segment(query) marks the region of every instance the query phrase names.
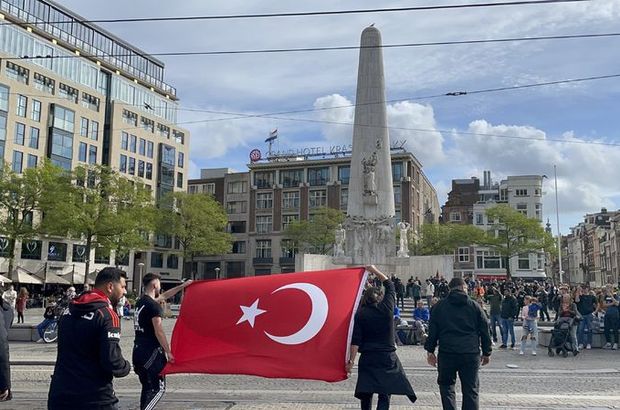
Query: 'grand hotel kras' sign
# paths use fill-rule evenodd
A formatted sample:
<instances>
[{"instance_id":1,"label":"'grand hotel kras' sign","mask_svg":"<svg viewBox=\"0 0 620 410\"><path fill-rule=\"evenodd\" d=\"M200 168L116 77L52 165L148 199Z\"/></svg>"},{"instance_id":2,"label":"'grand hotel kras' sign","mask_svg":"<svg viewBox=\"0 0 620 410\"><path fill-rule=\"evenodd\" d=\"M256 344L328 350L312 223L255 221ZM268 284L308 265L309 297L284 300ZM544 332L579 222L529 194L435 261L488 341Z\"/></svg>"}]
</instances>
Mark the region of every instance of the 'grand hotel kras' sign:
<instances>
[{"instance_id":1,"label":"'grand hotel kras' sign","mask_svg":"<svg viewBox=\"0 0 620 410\"><path fill-rule=\"evenodd\" d=\"M331 155L348 154L352 152L352 144L345 144L343 145L333 145L326 147L304 147L288 149L286 150L272 151L269 156L270 158L279 157L304 156L312 156ZM395 140L390 143L391 150L399 150L403 149L407 141L405 140Z\"/></svg>"}]
</instances>

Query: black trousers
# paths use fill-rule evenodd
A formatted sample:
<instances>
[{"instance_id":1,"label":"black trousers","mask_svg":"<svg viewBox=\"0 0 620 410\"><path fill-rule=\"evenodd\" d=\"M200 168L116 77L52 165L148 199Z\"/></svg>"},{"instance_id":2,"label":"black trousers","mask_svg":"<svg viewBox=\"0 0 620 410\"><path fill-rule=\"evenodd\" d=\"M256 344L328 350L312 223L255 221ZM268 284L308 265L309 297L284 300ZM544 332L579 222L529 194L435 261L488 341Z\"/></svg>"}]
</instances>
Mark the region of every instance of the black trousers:
<instances>
[{"instance_id":1,"label":"black trousers","mask_svg":"<svg viewBox=\"0 0 620 410\"><path fill-rule=\"evenodd\" d=\"M140 400L140 410L153 410L165 393L165 377L152 372L150 372L143 368L136 367L135 371L138 376L142 386Z\"/></svg>"},{"instance_id":2,"label":"black trousers","mask_svg":"<svg viewBox=\"0 0 620 410\"><path fill-rule=\"evenodd\" d=\"M371 410L373 398L373 393L367 393L365 394L360 394L361 406L361 410ZM379 410L388 410L390 403L390 395L382 394L378 394L378 401L376 409Z\"/></svg>"},{"instance_id":3,"label":"black trousers","mask_svg":"<svg viewBox=\"0 0 620 410\"><path fill-rule=\"evenodd\" d=\"M437 382L440 389L442 404L444 410L456 410L457 408L455 387L457 374L461 382L461 388L463 397L462 406L462 410L475 410L479 409L479 379L478 372L480 365L480 354L461 354L439 353L438 362L438 378Z\"/></svg>"}]
</instances>

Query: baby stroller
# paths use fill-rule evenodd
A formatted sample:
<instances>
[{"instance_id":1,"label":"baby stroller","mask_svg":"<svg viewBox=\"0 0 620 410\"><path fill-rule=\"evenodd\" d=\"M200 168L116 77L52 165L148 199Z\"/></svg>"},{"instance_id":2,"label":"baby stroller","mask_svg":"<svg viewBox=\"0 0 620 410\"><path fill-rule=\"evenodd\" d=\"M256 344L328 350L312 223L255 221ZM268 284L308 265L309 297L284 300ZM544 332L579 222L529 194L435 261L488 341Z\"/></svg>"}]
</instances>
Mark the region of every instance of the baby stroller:
<instances>
[{"instance_id":1,"label":"baby stroller","mask_svg":"<svg viewBox=\"0 0 620 410\"><path fill-rule=\"evenodd\" d=\"M575 357L578 353L577 347L574 344L571 335L571 329L574 324L574 319L569 317L561 317L556 322L552 331L550 343L548 349L548 354L551 358L556 354L564 356L562 357L567 357L569 352L572 352Z\"/></svg>"}]
</instances>

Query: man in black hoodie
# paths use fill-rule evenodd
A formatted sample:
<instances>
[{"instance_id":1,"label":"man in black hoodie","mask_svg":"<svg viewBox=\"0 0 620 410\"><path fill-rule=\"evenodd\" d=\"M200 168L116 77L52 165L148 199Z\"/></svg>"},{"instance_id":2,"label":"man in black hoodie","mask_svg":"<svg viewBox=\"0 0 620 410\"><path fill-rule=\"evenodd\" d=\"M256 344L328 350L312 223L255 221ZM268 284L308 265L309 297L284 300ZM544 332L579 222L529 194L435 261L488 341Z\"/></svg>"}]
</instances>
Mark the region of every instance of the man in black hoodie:
<instances>
[{"instance_id":1,"label":"man in black hoodie","mask_svg":"<svg viewBox=\"0 0 620 410\"><path fill-rule=\"evenodd\" d=\"M96 277L94 290L83 293L69 304L69 313L60 318L58 332L58 353L48 398L48 410L70 409L77 410L83 409L116 410L118 401L113 389L112 378L128 376L131 364L123 358L119 344L120 340L120 321L114 309L120 298L126 293L126 273L117 268L107 267L100 271Z\"/></svg>"},{"instance_id":2,"label":"man in black hoodie","mask_svg":"<svg viewBox=\"0 0 620 410\"><path fill-rule=\"evenodd\" d=\"M428 338L424 346L428 353L427 360L429 365L438 367L438 383L444 410L456 409L455 387L457 372L461 381L461 388L463 396L463 409L472 410L479 408L478 392L479 384L478 372L480 364L485 365L489 363L492 347L489 331L489 324L484 312L480 306L467 296L467 286L462 278L453 278L448 285L450 290L448 297L438 303L434 308L430 318ZM435 349L439 343L439 359L435 355Z\"/></svg>"}]
</instances>

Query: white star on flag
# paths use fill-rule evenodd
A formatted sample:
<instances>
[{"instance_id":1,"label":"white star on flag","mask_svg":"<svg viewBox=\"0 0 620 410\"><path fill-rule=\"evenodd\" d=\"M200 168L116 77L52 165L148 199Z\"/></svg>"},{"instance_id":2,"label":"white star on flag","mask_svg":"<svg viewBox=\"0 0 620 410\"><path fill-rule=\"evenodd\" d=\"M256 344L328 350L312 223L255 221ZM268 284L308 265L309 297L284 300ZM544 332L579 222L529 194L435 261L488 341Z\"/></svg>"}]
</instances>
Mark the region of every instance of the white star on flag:
<instances>
[{"instance_id":1,"label":"white star on flag","mask_svg":"<svg viewBox=\"0 0 620 410\"><path fill-rule=\"evenodd\" d=\"M250 325L253 329L255 323L255 319L257 316L266 312L266 310L260 309L258 307L259 299L256 299L251 306L240 306L243 313L242 317L238 320L237 325L247 321Z\"/></svg>"}]
</instances>

